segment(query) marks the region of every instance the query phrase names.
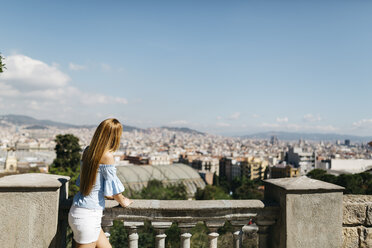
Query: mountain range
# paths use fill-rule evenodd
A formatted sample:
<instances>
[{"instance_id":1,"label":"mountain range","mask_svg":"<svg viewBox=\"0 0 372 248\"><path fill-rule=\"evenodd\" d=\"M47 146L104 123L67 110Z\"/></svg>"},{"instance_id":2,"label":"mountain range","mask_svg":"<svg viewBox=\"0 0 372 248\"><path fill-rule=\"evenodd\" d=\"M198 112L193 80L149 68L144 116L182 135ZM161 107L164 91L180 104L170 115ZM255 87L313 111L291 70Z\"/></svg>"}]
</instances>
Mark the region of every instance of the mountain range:
<instances>
[{"instance_id":1,"label":"mountain range","mask_svg":"<svg viewBox=\"0 0 372 248\"><path fill-rule=\"evenodd\" d=\"M26 129L46 129L49 127L54 127L63 129L70 128L96 128L96 125L76 125L65 123L48 120L39 120L29 116L21 115L14 115L11 114L7 115L0 115L0 126L8 126L8 123L15 125L27 126ZM170 127L164 126L159 129L165 129L171 131L198 134L205 134L202 132L185 127ZM123 130L130 132L135 130L140 131L146 132L147 129L140 128L132 126L127 125L123 125Z\"/></svg>"}]
</instances>

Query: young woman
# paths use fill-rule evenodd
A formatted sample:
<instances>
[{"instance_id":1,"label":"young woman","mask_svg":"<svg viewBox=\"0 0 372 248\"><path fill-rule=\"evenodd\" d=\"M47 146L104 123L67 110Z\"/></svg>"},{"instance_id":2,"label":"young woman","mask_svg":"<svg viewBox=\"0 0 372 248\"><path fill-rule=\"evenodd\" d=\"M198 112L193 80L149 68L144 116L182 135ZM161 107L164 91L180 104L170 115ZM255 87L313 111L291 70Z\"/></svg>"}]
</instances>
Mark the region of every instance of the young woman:
<instances>
[{"instance_id":1,"label":"young woman","mask_svg":"<svg viewBox=\"0 0 372 248\"><path fill-rule=\"evenodd\" d=\"M115 199L123 207L130 205L133 201L123 196L122 193L125 188L116 175L116 169L114 165L114 161L113 152L119 148L122 131L122 125L118 120L113 118L102 121L97 128L89 146L84 150L82 158L81 172L76 183L80 188L79 192L74 196L72 207L69 212L68 221L73 233L75 242L77 243L77 247L84 248L98 247L99 248L112 248L101 227L101 223L102 213L105 207L105 197L109 199Z\"/></svg>"}]
</instances>

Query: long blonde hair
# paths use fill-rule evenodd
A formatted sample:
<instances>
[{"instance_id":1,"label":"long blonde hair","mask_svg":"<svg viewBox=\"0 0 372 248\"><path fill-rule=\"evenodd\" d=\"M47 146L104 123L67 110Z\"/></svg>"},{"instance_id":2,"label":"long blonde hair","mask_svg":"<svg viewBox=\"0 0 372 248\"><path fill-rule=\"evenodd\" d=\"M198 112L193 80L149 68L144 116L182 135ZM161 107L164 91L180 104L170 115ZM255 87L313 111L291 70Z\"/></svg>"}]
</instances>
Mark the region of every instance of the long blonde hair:
<instances>
[{"instance_id":1,"label":"long blonde hair","mask_svg":"<svg viewBox=\"0 0 372 248\"><path fill-rule=\"evenodd\" d=\"M122 124L118 120L114 118L110 118L105 120L100 123L96 130L88 148L84 152L82 158L83 162L80 177L80 192L85 196L89 195L95 183L99 165L100 160L106 151L115 151L119 148L120 144L120 140L122 133Z\"/></svg>"}]
</instances>

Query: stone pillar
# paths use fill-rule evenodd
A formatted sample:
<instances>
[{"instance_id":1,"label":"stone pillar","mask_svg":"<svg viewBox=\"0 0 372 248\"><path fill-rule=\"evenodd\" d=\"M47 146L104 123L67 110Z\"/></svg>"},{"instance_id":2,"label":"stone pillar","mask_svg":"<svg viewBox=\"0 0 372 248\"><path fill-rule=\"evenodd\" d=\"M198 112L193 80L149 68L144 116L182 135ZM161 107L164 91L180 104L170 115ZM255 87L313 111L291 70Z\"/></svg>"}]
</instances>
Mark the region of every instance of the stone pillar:
<instances>
[{"instance_id":1,"label":"stone pillar","mask_svg":"<svg viewBox=\"0 0 372 248\"><path fill-rule=\"evenodd\" d=\"M270 226L274 225L276 223L273 221L259 219L258 218L256 222L258 227L259 243L259 248L266 248L270 247L269 242L270 242L269 237L269 230Z\"/></svg>"},{"instance_id":2,"label":"stone pillar","mask_svg":"<svg viewBox=\"0 0 372 248\"><path fill-rule=\"evenodd\" d=\"M212 248L217 248L219 234L217 232L218 228L223 226L225 222L224 220L220 220L216 221L206 221L205 223L208 228L210 232L208 235L209 241L209 247Z\"/></svg>"},{"instance_id":3,"label":"stone pillar","mask_svg":"<svg viewBox=\"0 0 372 248\"><path fill-rule=\"evenodd\" d=\"M63 176L39 173L29 173L27 174L13 175L0 178L0 247L4 248L17 247L60 247L64 245L65 241L67 222L67 218L62 217L68 213L69 206L66 203L67 199L69 177ZM66 204L65 209L61 209L62 204Z\"/></svg>"},{"instance_id":4,"label":"stone pillar","mask_svg":"<svg viewBox=\"0 0 372 248\"><path fill-rule=\"evenodd\" d=\"M196 222L191 222L189 223L178 223L178 226L181 230L181 248L190 248L190 241L192 234L190 233L189 232L190 229L196 225Z\"/></svg>"},{"instance_id":5,"label":"stone pillar","mask_svg":"<svg viewBox=\"0 0 372 248\"><path fill-rule=\"evenodd\" d=\"M280 215L277 222L272 226L271 230L263 230L262 238L262 242L268 241L265 232L269 231L270 235L268 247L281 248L296 248L300 247L315 248L323 247L332 248L337 248L342 246L342 220L343 216L342 207L343 192L344 188L336 185L313 179L304 176L296 178L289 178L271 179L265 180L265 201L276 201L280 206ZM265 223L261 223L260 229L268 227Z\"/></svg>"},{"instance_id":6,"label":"stone pillar","mask_svg":"<svg viewBox=\"0 0 372 248\"><path fill-rule=\"evenodd\" d=\"M124 228L125 226L128 230L129 228L129 237L128 235L129 248L138 248L138 242L139 236L137 232L137 229L145 224L143 223L145 222L126 222L125 220L124 224Z\"/></svg>"},{"instance_id":7,"label":"stone pillar","mask_svg":"<svg viewBox=\"0 0 372 248\"><path fill-rule=\"evenodd\" d=\"M154 227L157 232L156 239L156 248L165 248L165 239L167 235L164 233L166 229L170 228L170 227L172 224L172 222L151 222L152 226Z\"/></svg>"}]
</instances>

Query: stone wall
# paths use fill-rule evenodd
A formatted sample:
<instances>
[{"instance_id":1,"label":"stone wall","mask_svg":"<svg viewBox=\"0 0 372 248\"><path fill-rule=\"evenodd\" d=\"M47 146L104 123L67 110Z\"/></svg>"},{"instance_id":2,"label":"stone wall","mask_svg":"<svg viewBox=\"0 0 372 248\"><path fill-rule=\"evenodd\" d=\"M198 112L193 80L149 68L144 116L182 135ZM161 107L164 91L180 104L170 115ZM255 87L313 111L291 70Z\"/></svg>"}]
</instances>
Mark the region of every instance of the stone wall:
<instances>
[{"instance_id":1,"label":"stone wall","mask_svg":"<svg viewBox=\"0 0 372 248\"><path fill-rule=\"evenodd\" d=\"M344 195L343 200L343 246L341 246L345 248L364 247L372 247L372 195Z\"/></svg>"}]
</instances>

